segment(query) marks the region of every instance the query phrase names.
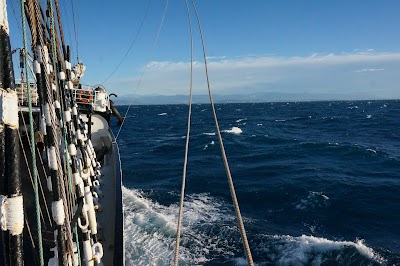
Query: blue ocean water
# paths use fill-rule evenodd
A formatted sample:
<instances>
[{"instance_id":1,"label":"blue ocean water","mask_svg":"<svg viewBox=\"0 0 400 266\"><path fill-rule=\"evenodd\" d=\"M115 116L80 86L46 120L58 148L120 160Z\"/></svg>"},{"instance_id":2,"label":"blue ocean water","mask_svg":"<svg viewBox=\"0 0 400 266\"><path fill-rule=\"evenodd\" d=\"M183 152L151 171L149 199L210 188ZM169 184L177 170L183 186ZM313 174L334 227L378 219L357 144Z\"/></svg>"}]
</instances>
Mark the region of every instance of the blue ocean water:
<instances>
[{"instance_id":1,"label":"blue ocean water","mask_svg":"<svg viewBox=\"0 0 400 266\"><path fill-rule=\"evenodd\" d=\"M225 146L254 261L258 265L400 265L400 101L344 101L340 102L310 102L231 104L220 104L216 106ZM183 105L132 106L118 140L123 169L126 259L127 265L170 265L173 258L175 234L183 164L186 130L187 106ZM236 223L210 106L201 104L193 107L181 249L179 265L247 265ZM125 113L127 107L121 107L121 113Z\"/></svg>"}]
</instances>

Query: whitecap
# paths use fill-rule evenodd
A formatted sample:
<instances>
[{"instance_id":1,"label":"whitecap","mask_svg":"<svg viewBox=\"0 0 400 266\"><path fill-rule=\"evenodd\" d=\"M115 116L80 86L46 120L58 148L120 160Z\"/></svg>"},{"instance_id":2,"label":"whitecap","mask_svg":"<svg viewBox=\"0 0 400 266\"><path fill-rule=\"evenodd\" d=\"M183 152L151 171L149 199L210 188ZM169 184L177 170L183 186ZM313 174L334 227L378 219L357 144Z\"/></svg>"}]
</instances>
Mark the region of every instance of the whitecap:
<instances>
[{"instance_id":1,"label":"whitecap","mask_svg":"<svg viewBox=\"0 0 400 266\"><path fill-rule=\"evenodd\" d=\"M367 115L367 117L365 118L369 119L373 116L371 115Z\"/></svg>"},{"instance_id":2,"label":"whitecap","mask_svg":"<svg viewBox=\"0 0 400 266\"><path fill-rule=\"evenodd\" d=\"M146 199L136 190L131 190L123 187L124 223L125 261L127 265L148 265L152 264L163 265L170 263L170 259L173 253L169 247L171 244L175 230L176 229L174 224L175 218L171 213L162 211L163 207Z\"/></svg>"},{"instance_id":3,"label":"whitecap","mask_svg":"<svg viewBox=\"0 0 400 266\"><path fill-rule=\"evenodd\" d=\"M134 189L130 189L123 187L124 225L125 259L125 265L171 265L173 259L177 221L178 205L174 204L165 206L144 197L144 193L139 190ZM181 240L185 242L185 246L180 248L180 265L202 265L210 260L209 254L217 252L220 254L232 254L234 248L226 245L225 241L226 237L236 236L237 232L234 226L229 226L229 224L234 224L235 217L231 213L230 205L226 205L217 198L212 197L208 193L190 194L185 197L184 216L182 222L184 233ZM222 224L215 227L217 221Z\"/></svg>"},{"instance_id":4,"label":"whitecap","mask_svg":"<svg viewBox=\"0 0 400 266\"><path fill-rule=\"evenodd\" d=\"M275 122L285 122L287 120L283 119L279 119L275 120Z\"/></svg>"},{"instance_id":5,"label":"whitecap","mask_svg":"<svg viewBox=\"0 0 400 266\"><path fill-rule=\"evenodd\" d=\"M236 134L238 135L242 133L242 130L238 127L232 127L232 128L228 130L224 130L223 132L227 133Z\"/></svg>"},{"instance_id":6,"label":"whitecap","mask_svg":"<svg viewBox=\"0 0 400 266\"><path fill-rule=\"evenodd\" d=\"M214 132L209 132L211 133L205 132L201 134L211 136L213 136L217 134Z\"/></svg>"},{"instance_id":7,"label":"whitecap","mask_svg":"<svg viewBox=\"0 0 400 266\"><path fill-rule=\"evenodd\" d=\"M368 148L367 151L370 151L376 154L377 152L378 151Z\"/></svg>"},{"instance_id":8,"label":"whitecap","mask_svg":"<svg viewBox=\"0 0 400 266\"><path fill-rule=\"evenodd\" d=\"M246 118L241 118L243 119L238 119L234 122L239 123L243 121L246 121L248 119Z\"/></svg>"},{"instance_id":9,"label":"whitecap","mask_svg":"<svg viewBox=\"0 0 400 266\"><path fill-rule=\"evenodd\" d=\"M329 253L333 251L338 251L346 247L355 248L361 255L378 263L382 263L386 260L380 256L371 248L365 245L364 240L348 241L337 241L311 236L304 235L297 237L287 236L280 236L276 235L272 237L276 240L285 242L281 245L276 245L281 256L277 262L278 265L302 265L306 264L315 265L320 265L322 261L324 253ZM322 254L315 256L316 252ZM341 258L339 254L337 258Z\"/></svg>"},{"instance_id":10,"label":"whitecap","mask_svg":"<svg viewBox=\"0 0 400 266\"><path fill-rule=\"evenodd\" d=\"M205 145L203 149L204 150L206 150L209 146L210 145L214 145L214 141L209 142L211 143Z\"/></svg>"},{"instance_id":11,"label":"whitecap","mask_svg":"<svg viewBox=\"0 0 400 266\"><path fill-rule=\"evenodd\" d=\"M258 126L262 126L264 124L260 123L258 124L256 125Z\"/></svg>"},{"instance_id":12,"label":"whitecap","mask_svg":"<svg viewBox=\"0 0 400 266\"><path fill-rule=\"evenodd\" d=\"M309 193L306 198L301 199L295 206L296 209L301 210L311 209L316 208L320 208L328 206L329 202L328 204L329 197L320 192L309 191Z\"/></svg>"},{"instance_id":13,"label":"whitecap","mask_svg":"<svg viewBox=\"0 0 400 266\"><path fill-rule=\"evenodd\" d=\"M358 109L360 107L356 106L349 106L348 109Z\"/></svg>"},{"instance_id":14,"label":"whitecap","mask_svg":"<svg viewBox=\"0 0 400 266\"><path fill-rule=\"evenodd\" d=\"M162 113L158 114L160 116L164 116L168 114L166 113Z\"/></svg>"}]
</instances>

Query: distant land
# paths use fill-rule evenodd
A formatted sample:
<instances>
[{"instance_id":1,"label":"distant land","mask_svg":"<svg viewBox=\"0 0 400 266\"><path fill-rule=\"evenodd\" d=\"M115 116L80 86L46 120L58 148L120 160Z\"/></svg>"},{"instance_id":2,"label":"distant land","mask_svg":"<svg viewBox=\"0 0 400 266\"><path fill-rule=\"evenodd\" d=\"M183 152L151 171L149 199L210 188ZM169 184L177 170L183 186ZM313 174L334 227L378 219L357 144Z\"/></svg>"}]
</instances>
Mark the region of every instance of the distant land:
<instances>
[{"instance_id":1,"label":"distant land","mask_svg":"<svg viewBox=\"0 0 400 266\"><path fill-rule=\"evenodd\" d=\"M349 100L383 100L388 98L382 98L365 93L339 94L292 93L268 92L270 93L239 94L226 95L216 94L212 96L215 103L246 103L269 102L277 102L322 101ZM124 95L116 98L112 98L116 105L127 105L131 103L135 105L172 104L187 104L189 100L189 95L173 95L169 96L163 95ZM193 95L193 104L209 103L209 95Z\"/></svg>"}]
</instances>

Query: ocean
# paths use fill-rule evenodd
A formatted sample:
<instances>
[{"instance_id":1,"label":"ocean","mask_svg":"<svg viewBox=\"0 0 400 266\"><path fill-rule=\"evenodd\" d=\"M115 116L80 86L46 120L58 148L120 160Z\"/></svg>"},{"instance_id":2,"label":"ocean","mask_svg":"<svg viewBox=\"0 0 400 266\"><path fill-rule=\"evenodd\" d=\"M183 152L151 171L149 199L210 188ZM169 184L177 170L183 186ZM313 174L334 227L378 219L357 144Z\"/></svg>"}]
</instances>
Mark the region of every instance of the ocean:
<instances>
[{"instance_id":1,"label":"ocean","mask_svg":"<svg viewBox=\"0 0 400 266\"><path fill-rule=\"evenodd\" d=\"M216 107L225 147L255 265L400 265L400 101L386 101L362 101L217 104ZM127 265L171 265L173 259L179 199L182 178L188 105L144 105L131 107L118 139L123 171L124 234ZM210 106L205 104L193 105L186 191L179 265L246 265L246 261L232 203ZM128 108L122 105L120 110L123 115ZM119 129L112 120L114 133Z\"/></svg>"}]
</instances>

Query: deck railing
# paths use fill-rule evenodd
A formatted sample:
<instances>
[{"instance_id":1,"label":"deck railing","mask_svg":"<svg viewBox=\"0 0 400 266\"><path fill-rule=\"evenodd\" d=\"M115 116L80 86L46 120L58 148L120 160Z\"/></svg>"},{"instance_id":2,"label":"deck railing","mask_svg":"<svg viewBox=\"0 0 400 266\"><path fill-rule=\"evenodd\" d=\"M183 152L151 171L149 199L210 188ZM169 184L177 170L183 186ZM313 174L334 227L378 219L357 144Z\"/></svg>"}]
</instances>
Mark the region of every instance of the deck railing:
<instances>
[{"instance_id":1,"label":"deck railing","mask_svg":"<svg viewBox=\"0 0 400 266\"><path fill-rule=\"evenodd\" d=\"M109 106L109 96L105 93L99 92L90 88L92 87L85 87L87 88L76 89L72 89L72 96L75 101L80 107L87 108L91 107L95 109L104 106ZM16 83L16 89L18 96L20 106L28 106L28 92L25 84L21 83ZM32 106L39 106L39 98L36 83L30 83L30 87L32 102Z\"/></svg>"},{"instance_id":2,"label":"deck railing","mask_svg":"<svg viewBox=\"0 0 400 266\"><path fill-rule=\"evenodd\" d=\"M28 103L28 90L27 92L26 84L22 83L17 83L15 88L17 92L20 106L26 106ZM38 106L39 97L38 96L37 87L35 83L30 83L30 89L32 101L32 105L34 106Z\"/></svg>"}]
</instances>

